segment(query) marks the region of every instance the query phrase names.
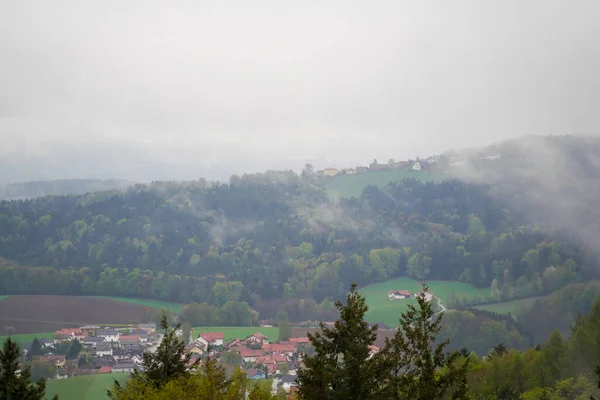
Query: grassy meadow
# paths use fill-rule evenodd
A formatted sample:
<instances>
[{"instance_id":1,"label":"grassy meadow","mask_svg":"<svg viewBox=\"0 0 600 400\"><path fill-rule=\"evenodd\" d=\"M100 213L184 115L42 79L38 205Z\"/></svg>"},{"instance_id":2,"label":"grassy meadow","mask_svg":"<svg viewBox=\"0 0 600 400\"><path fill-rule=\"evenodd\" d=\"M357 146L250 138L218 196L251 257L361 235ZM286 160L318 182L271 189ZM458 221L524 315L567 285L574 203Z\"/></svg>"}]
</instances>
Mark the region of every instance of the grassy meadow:
<instances>
[{"instance_id":1,"label":"grassy meadow","mask_svg":"<svg viewBox=\"0 0 600 400\"><path fill-rule=\"evenodd\" d=\"M370 285L360 289L360 293L365 297L369 310L366 315L366 320L370 322L382 322L391 327L396 327L401 313L405 311L407 304L416 303L415 299L399 300L388 300L387 293L390 290L407 290L413 293L417 292L421 289L420 282L407 277L401 277ZM457 293L470 298L475 297L486 298L490 293L489 289L480 289L465 283L453 281L427 281L430 291L436 296L440 298L443 304L452 296Z\"/></svg>"},{"instance_id":2,"label":"grassy meadow","mask_svg":"<svg viewBox=\"0 0 600 400\"><path fill-rule=\"evenodd\" d=\"M40 339L42 338L53 339L55 332L43 332L41 333L17 334L10 336L15 341L22 347L25 343L32 342L36 338ZM9 337L8 335L0 336L0 346L4 344L5 340Z\"/></svg>"},{"instance_id":3,"label":"grassy meadow","mask_svg":"<svg viewBox=\"0 0 600 400\"><path fill-rule=\"evenodd\" d=\"M103 296L89 296L92 297L101 298L129 303L144 306L150 308L163 309L167 309L174 312L179 312L184 306L183 304L150 299L130 298L123 297Z\"/></svg>"},{"instance_id":4,"label":"grassy meadow","mask_svg":"<svg viewBox=\"0 0 600 400\"><path fill-rule=\"evenodd\" d=\"M374 185L382 188L390 182L406 179L417 179L425 182L430 181L442 181L444 177L443 173L427 171L412 171L408 169L392 169L394 170L376 171L372 171L357 175L344 175L335 177L323 185L330 198L334 199L356 197L360 197L364 189L367 185Z\"/></svg>"},{"instance_id":5,"label":"grassy meadow","mask_svg":"<svg viewBox=\"0 0 600 400\"><path fill-rule=\"evenodd\" d=\"M47 381L46 399L51 399L54 395L58 394L60 400L107 400L106 392L112 385L115 378L122 384L130 374L124 373L118 374L102 374L86 375L63 379Z\"/></svg>"},{"instance_id":6,"label":"grassy meadow","mask_svg":"<svg viewBox=\"0 0 600 400\"><path fill-rule=\"evenodd\" d=\"M197 327L193 329L193 339L197 338L200 333L205 332L223 332L225 341L227 341L236 338L243 339L255 333L259 332L267 336L271 342L278 341L279 329L278 327Z\"/></svg>"},{"instance_id":7,"label":"grassy meadow","mask_svg":"<svg viewBox=\"0 0 600 400\"><path fill-rule=\"evenodd\" d=\"M0 295L0 301L8 297L9 296L4 295Z\"/></svg>"},{"instance_id":8,"label":"grassy meadow","mask_svg":"<svg viewBox=\"0 0 600 400\"><path fill-rule=\"evenodd\" d=\"M481 305L472 308L498 313L499 314L507 314L518 315L529 310L534 304L538 300L545 298L547 296L538 296L529 298L507 301L498 303Z\"/></svg>"}]
</instances>

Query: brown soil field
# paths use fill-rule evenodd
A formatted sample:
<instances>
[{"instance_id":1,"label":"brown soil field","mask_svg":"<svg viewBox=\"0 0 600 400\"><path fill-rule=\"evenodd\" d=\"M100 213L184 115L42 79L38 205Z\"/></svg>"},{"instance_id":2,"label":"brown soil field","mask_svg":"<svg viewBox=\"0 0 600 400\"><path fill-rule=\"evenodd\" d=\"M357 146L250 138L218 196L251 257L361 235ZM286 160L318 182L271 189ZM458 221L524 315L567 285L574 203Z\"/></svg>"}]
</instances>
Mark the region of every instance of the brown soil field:
<instances>
[{"instance_id":1,"label":"brown soil field","mask_svg":"<svg viewBox=\"0 0 600 400\"><path fill-rule=\"evenodd\" d=\"M140 322L145 307L139 305L99 298L72 296L42 295L12 295L0 302L0 335L6 335L9 327L14 328L13 333L20 334L56 331L62 328L78 326L89 324L129 324Z\"/></svg>"},{"instance_id":2,"label":"brown soil field","mask_svg":"<svg viewBox=\"0 0 600 400\"><path fill-rule=\"evenodd\" d=\"M382 347L384 346L385 338L387 337L391 339L395 333L392 331L384 330L378 330L378 336L375 342L375 346ZM292 337L306 337L306 333L314 333L320 330L317 328L303 328L293 327L292 330Z\"/></svg>"}]
</instances>

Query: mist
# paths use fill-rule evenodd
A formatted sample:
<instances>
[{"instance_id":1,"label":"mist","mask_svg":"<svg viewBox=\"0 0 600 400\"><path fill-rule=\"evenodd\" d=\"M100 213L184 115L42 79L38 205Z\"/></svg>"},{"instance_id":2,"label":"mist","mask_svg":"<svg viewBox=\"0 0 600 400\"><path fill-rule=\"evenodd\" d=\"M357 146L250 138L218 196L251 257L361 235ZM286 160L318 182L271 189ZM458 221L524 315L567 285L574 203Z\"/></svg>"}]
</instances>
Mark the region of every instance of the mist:
<instances>
[{"instance_id":1,"label":"mist","mask_svg":"<svg viewBox=\"0 0 600 400\"><path fill-rule=\"evenodd\" d=\"M285 3L271 0L254 2L175 1L66 2L3 2L0 6L0 164L0 181L83 177L127 179L137 181L161 179L226 179L231 174L283 168L299 168L308 161L319 168L361 165L373 159L406 159L533 134L598 133L599 39L597 20L600 4L594 1L504 1L360 2L348 1Z\"/></svg>"}]
</instances>

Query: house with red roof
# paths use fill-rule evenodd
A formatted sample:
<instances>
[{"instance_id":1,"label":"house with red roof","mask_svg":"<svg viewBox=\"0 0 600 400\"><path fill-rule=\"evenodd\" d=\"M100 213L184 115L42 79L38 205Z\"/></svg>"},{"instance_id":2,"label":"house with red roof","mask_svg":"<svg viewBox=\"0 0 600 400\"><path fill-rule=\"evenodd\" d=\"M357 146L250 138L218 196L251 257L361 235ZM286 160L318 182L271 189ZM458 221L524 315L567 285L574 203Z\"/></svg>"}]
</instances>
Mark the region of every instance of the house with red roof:
<instances>
[{"instance_id":1,"label":"house with red roof","mask_svg":"<svg viewBox=\"0 0 600 400\"><path fill-rule=\"evenodd\" d=\"M245 363L246 362L255 362L257 358L263 356L264 352L261 350L241 349L240 352L239 352Z\"/></svg>"},{"instance_id":2,"label":"house with red roof","mask_svg":"<svg viewBox=\"0 0 600 400\"><path fill-rule=\"evenodd\" d=\"M203 341L206 345L217 346L223 346L224 342L224 334L221 332L202 332L204 333L200 333L197 340Z\"/></svg>"},{"instance_id":3,"label":"house with red roof","mask_svg":"<svg viewBox=\"0 0 600 400\"><path fill-rule=\"evenodd\" d=\"M111 373L112 371L112 367L110 366L102 366L98 371L98 373Z\"/></svg>"},{"instance_id":4,"label":"house with red roof","mask_svg":"<svg viewBox=\"0 0 600 400\"><path fill-rule=\"evenodd\" d=\"M253 342L261 344L268 344L269 342L269 338L265 335L259 332L256 333L250 336L245 339L246 342Z\"/></svg>"},{"instance_id":5,"label":"house with red roof","mask_svg":"<svg viewBox=\"0 0 600 400\"><path fill-rule=\"evenodd\" d=\"M299 338L290 338L289 341L290 343L298 345L301 344L310 344L310 341L308 337L301 337Z\"/></svg>"},{"instance_id":6,"label":"house with red roof","mask_svg":"<svg viewBox=\"0 0 600 400\"><path fill-rule=\"evenodd\" d=\"M292 356L296 350L295 346L292 344L270 344L266 343L268 344L263 344L261 348L267 354L280 353L285 354L289 356Z\"/></svg>"}]
</instances>

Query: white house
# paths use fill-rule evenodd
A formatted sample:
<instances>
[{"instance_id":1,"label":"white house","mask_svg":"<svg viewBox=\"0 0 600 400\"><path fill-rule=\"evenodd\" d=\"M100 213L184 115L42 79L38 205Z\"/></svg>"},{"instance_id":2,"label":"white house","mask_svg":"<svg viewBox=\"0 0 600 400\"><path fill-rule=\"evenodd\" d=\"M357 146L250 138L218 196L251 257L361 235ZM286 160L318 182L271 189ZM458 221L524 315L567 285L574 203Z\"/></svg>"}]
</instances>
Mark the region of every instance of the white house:
<instances>
[{"instance_id":1,"label":"white house","mask_svg":"<svg viewBox=\"0 0 600 400\"><path fill-rule=\"evenodd\" d=\"M115 343L119 341L119 333L117 330L110 328L106 328L99 331L98 332L97 336L104 337L105 341L109 342L113 342Z\"/></svg>"},{"instance_id":2,"label":"white house","mask_svg":"<svg viewBox=\"0 0 600 400\"><path fill-rule=\"evenodd\" d=\"M111 344L108 342L100 342L96 344L96 355L97 357L106 356L112 356L113 354L113 350Z\"/></svg>"},{"instance_id":3,"label":"white house","mask_svg":"<svg viewBox=\"0 0 600 400\"><path fill-rule=\"evenodd\" d=\"M405 290L390 290L388 293L388 299L390 300L403 299L410 298L413 296L412 295L409 291Z\"/></svg>"},{"instance_id":4,"label":"white house","mask_svg":"<svg viewBox=\"0 0 600 400\"><path fill-rule=\"evenodd\" d=\"M205 332L199 334L198 340L204 343L208 346L208 345L213 346L223 346L224 342L224 334L221 332Z\"/></svg>"},{"instance_id":5,"label":"white house","mask_svg":"<svg viewBox=\"0 0 600 400\"><path fill-rule=\"evenodd\" d=\"M245 339L246 342L253 342L261 344L266 344L270 343L268 337L259 332L256 333L250 336Z\"/></svg>"},{"instance_id":6,"label":"white house","mask_svg":"<svg viewBox=\"0 0 600 400\"><path fill-rule=\"evenodd\" d=\"M112 372L116 373L120 373L133 372L136 367L134 363L128 362L124 362L122 363L118 363L113 366L112 367Z\"/></svg>"},{"instance_id":7,"label":"white house","mask_svg":"<svg viewBox=\"0 0 600 400\"><path fill-rule=\"evenodd\" d=\"M414 163L413 162L412 169L412 170L416 171L420 171L422 168L422 166L420 162L418 161Z\"/></svg>"},{"instance_id":8,"label":"white house","mask_svg":"<svg viewBox=\"0 0 600 400\"><path fill-rule=\"evenodd\" d=\"M282 388L288 392L290 391L292 387L296 387L297 385L296 381L296 377L291 375L283 375L281 378L281 382Z\"/></svg>"}]
</instances>

